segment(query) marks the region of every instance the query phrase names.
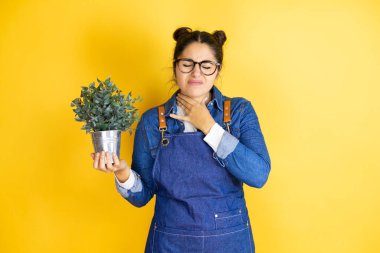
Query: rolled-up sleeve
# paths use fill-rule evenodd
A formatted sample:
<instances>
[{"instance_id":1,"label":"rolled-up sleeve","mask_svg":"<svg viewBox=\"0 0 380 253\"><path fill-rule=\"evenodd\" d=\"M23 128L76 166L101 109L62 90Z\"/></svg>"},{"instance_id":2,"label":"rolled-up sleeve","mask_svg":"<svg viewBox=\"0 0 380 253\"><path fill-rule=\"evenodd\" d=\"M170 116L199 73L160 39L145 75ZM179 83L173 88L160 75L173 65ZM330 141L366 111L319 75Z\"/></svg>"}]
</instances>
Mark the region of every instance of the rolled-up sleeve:
<instances>
[{"instance_id":1,"label":"rolled-up sleeve","mask_svg":"<svg viewBox=\"0 0 380 253\"><path fill-rule=\"evenodd\" d=\"M211 128L209 132L203 139L212 149L216 152L220 143L225 132L225 131L219 124L215 122L213 126ZM231 152L233 149L235 148L231 148Z\"/></svg>"},{"instance_id":2,"label":"rolled-up sleeve","mask_svg":"<svg viewBox=\"0 0 380 253\"><path fill-rule=\"evenodd\" d=\"M153 166L154 160L151 155L147 139L143 116L142 116L137 126L137 129L135 134L131 168L131 175L134 179L132 185L126 186L122 184L115 178L115 184L118 192L129 202L133 205L137 207L141 207L145 205L150 201L154 194L153 179L151 173Z\"/></svg>"},{"instance_id":3,"label":"rolled-up sleeve","mask_svg":"<svg viewBox=\"0 0 380 253\"><path fill-rule=\"evenodd\" d=\"M271 163L263 135L259 123L258 118L250 101L246 101L241 105L243 109L239 110L241 114L240 131L239 139L227 132L225 132L217 149L215 158L233 175L241 181L252 187L260 188L264 186L268 178L271 167Z\"/></svg>"},{"instance_id":4,"label":"rolled-up sleeve","mask_svg":"<svg viewBox=\"0 0 380 253\"><path fill-rule=\"evenodd\" d=\"M121 183L117 178L115 174L115 177L116 181L118 184L118 185L127 190L131 189L134 185L135 184L135 180L136 176L135 177L135 172L131 170L131 171L130 175L126 182Z\"/></svg>"}]
</instances>

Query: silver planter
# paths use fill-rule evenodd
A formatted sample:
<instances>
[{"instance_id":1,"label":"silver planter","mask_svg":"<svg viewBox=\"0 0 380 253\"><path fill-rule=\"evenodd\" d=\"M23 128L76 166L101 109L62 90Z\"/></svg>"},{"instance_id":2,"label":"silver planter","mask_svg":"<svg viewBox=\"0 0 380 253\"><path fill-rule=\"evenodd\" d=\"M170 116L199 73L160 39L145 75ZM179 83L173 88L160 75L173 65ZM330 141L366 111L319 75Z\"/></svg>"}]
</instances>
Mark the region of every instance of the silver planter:
<instances>
[{"instance_id":1,"label":"silver planter","mask_svg":"<svg viewBox=\"0 0 380 253\"><path fill-rule=\"evenodd\" d=\"M120 151L121 131L119 130L109 130L105 131L101 131L91 132L92 137L92 141L95 152L95 153L103 151L108 151L110 155L110 159L111 163L115 163L114 162L112 158L112 154L116 152L118 158L120 158ZM105 164L107 163L106 158L104 158Z\"/></svg>"}]
</instances>

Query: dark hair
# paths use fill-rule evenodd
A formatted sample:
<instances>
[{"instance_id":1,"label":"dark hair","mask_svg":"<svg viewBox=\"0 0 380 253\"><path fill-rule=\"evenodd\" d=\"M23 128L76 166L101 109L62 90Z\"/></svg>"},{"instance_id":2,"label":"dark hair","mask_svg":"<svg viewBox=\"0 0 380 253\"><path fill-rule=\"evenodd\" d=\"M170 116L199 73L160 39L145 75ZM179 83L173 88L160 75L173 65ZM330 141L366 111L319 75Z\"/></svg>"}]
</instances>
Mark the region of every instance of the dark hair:
<instances>
[{"instance_id":1,"label":"dark hair","mask_svg":"<svg viewBox=\"0 0 380 253\"><path fill-rule=\"evenodd\" d=\"M205 43L214 51L214 55L218 63L222 64L223 58L223 51L222 47L226 40L226 35L224 31L218 30L211 34L207 32L203 31L192 31L192 29L188 27L181 27L176 29L173 35L174 40L177 42L175 47L173 60L176 60L186 47L190 44L194 42ZM173 61L173 69L175 74L175 64Z\"/></svg>"}]
</instances>

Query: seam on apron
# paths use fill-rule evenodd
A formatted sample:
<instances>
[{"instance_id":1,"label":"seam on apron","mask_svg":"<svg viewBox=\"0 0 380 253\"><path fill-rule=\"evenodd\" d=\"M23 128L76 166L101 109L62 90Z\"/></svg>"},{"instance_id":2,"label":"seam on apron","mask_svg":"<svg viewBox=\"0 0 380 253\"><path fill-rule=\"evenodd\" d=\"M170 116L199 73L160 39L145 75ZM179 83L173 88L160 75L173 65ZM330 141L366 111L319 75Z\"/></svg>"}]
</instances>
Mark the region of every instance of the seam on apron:
<instances>
[{"instance_id":1,"label":"seam on apron","mask_svg":"<svg viewBox=\"0 0 380 253\"><path fill-rule=\"evenodd\" d=\"M203 236L202 239L202 253L204 252L204 241L205 241Z\"/></svg>"},{"instance_id":2,"label":"seam on apron","mask_svg":"<svg viewBox=\"0 0 380 253\"><path fill-rule=\"evenodd\" d=\"M248 231L248 235L250 244L250 252L253 253L253 239L251 239L251 233L252 232Z\"/></svg>"},{"instance_id":3,"label":"seam on apron","mask_svg":"<svg viewBox=\"0 0 380 253\"><path fill-rule=\"evenodd\" d=\"M225 217L215 217L215 220L222 219L227 219L232 217L241 216L241 214L235 214L237 215L233 215Z\"/></svg>"},{"instance_id":4,"label":"seam on apron","mask_svg":"<svg viewBox=\"0 0 380 253\"><path fill-rule=\"evenodd\" d=\"M155 238L156 228L155 226L153 234L152 247L152 253L154 253L154 244Z\"/></svg>"},{"instance_id":5,"label":"seam on apron","mask_svg":"<svg viewBox=\"0 0 380 253\"><path fill-rule=\"evenodd\" d=\"M191 237L202 237L200 238L209 237L214 237L226 235L235 233L243 231L248 229L248 227L247 227L243 229L242 229L232 232L220 234L214 235L207 235L201 236L187 235L171 233L162 231L161 232L158 228L156 231L162 233L172 235L178 236Z\"/></svg>"}]
</instances>

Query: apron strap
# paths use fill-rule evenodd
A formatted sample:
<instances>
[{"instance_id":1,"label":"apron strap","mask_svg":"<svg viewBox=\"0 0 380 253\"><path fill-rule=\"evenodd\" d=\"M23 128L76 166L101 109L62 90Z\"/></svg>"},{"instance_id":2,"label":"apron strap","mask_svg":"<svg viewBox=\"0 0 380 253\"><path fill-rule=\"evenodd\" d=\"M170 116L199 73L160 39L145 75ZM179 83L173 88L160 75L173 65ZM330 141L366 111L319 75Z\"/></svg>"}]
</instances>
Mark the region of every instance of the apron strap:
<instances>
[{"instance_id":1,"label":"apron strap","mask_svg":"<svg viewBox=\"0 0 380 253\"><path fill-rule=\"evenodd\" d=\"M165 117L164 112L165 114L165 110L164 106L160 106L158 107L159 125L159 131L161 131L161 144L165 146L169 144L169 140L166 138L164 138L164 133L167 129L167 126Z\"/></svg>"},{"instance_id":2,"label":"apron strap","mask_svg":"<svg viewBox=\"0 0 380 253\"><path fill-rule=\"evenodd\" d=\"M227 99L224 102L223 114L224 113L223 121L226 126L229 133L230 133L230 129L229 126L231 122L230 112L231 104L231 100Z\"/></svg>"},{"instance_id":3,"label":"apron strap","mask_svg":"<svg viewBox=\"0 0 380 253\"><path fill-rule=\"evenodd\" d=\"M159 130L162 131L162 130L166 131L167 129L166 121L164 113L165 113L165 109L164 106L159 106L158 108L159 124Z\"/></svg>"}]
</instances>

